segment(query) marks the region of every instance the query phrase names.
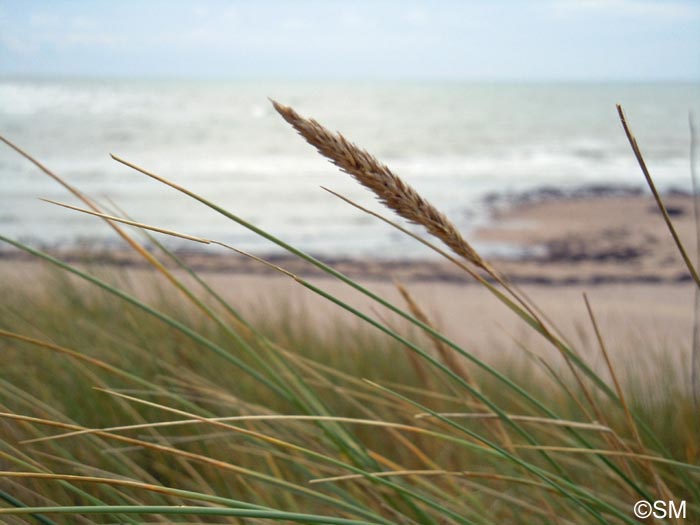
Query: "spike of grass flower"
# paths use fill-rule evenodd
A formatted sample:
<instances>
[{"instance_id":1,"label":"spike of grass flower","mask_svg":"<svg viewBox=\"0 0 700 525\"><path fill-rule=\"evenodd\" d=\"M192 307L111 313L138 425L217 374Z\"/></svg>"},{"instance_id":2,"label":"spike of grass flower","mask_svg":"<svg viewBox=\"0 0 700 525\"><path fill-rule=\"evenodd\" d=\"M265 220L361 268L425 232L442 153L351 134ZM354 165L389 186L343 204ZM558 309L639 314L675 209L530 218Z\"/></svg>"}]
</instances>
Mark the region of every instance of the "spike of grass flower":
<instances>
[{"instance_id":1,"label":"spike of grass flower","mask_svg":"<svg viewBox=\"0 0 700 525\"><path fill-rule=\"evenodd\" d=\"M282 117L297 130L302 137L343 171L356 179L359 183L373 191L380 201L406 220L424 227L433 235L441 240L456 254L480 268L487 269L487 264L468 242L464 239L459 231L447 217L409 185L373 156L349 141L341 133L333 133L313 119L308 119L301 116L291 107L272 101L273 106Z\"/></svg>"}]
</instances>

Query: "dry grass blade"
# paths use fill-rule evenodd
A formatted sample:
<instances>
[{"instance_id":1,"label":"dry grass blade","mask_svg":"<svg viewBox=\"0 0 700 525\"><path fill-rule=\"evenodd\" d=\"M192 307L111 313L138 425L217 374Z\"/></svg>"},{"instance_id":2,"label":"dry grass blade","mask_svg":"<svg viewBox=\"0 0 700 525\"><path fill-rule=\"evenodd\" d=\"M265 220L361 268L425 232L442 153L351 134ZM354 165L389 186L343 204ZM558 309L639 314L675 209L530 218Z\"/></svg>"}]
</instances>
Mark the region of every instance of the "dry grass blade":
<instances>
[{"instance_id":1,"label":"dry grass blade","mask_svg":"<svg viewBox=\"0 0 700 525\"><path fill-rule=\"evenodd\" d=\"M688 255L682 242L674 226L652 178L649 172L642 154L635 137L628 125L627 120L622 107L616 104L618 114L631 147L659 209L679 251L696 285L700 288L700 277Z\"/></svg>"},{"instance_id":2,"label":"dry grass blade","mask_svg":"<svg viewBox=\"0 0 700 525\"><path fill-rule=\"evenodd\" d=\"M479 267L490 272L490 268L487 264L463 237L454 225L438 210L415 190L392 172L389 168L367 152L349 141L339 133L333 133L314 120L302 117L293 108L271 101L279 114L290 124L314 147L344 172L350 175L363 185L375 193L379 200L406 220L425 227L430 233L444 242L453 252Z\"/></svg>"},{"instance_id":3,"label":"dry grass blade","mask_svg":"<svg viewBox=\"0 0 700 525\"><path fill-rule=\"evenodd\" d=\"M637 426L630 410L605 344L603 337L587 295L585 292L583 296L587 311L590 319L602 354L611 377L628 425L640 452L645 451L645 447ZM658 491L659 497L666 496L672 500L672 496L668 491L650 462L642 460L641 464L647 470L654 481ZM616 439L607 440L613 447L623 451L631 452L630 447L626 443L614 436ZM629 467L624 465L626 472L629 472Z\"/></svg>"},{"instance_id":4,"label":"dry grass blade","mask_svg":"<svg viewBox=\"0 0 700 525\"><path fill-rule=\"evenodd\" d=\"M92 429L88 428L59 434L42 436L38 438L23 440L21 444L28 444L55 440L84 435L110 432L110 433L143 429L181 426L186 425L209 424L216 426L226 423L237 422L264 422L273 421L308 422L329 421L400 430L413 433L434 435L430 430L412 425L367 419L333 416L295 415L268 414L268 415L227 416L225 417L195 418L163 421ZM127 398L133 401L146 403L145 401L123 394L98 388L98 389L119 397ZM234 427L229 426L223 427L233 431ZM235 431L239 431L239 427L235 427ZM157 407L163 408L162 404Z\"/></svg>"},{"instance_id":5,"label":"dry grass blade","mask_svg":"<svg viewBox=\"0 0 700 525\"><path fill-rule=\"evenodd\" d=\"M600 349L613 382L615 390L617 394L624 413L627 424L638 446L640 451L646 450L640 433L636 423L633 417L625 396L624 392L619 381L605 344L603 337L589 300L585 292L583 296L587 311L593 327Z\"/></svg>"},{"instance_id":6,"label":"dry grass blade","mask_svg":"<svg viewBox=\"0 0 700 525\"><path fill-rule=\"evenodd\" d=\"M92 483L135 488L171 496L185 496L191 499L212 500L221 500L222 498L205 494L198 494L194 492L185 491L160 485L151 484L129 479L101 477L93 476L64 474L60 474L48 472L29 472L7 471L0 471L0 477L7 478L16 478L39 479L73 481L77 481L85 483Z\"/></svg>"},{"instance_id":7,"label":"dry grass blade","mask_svg":"<svg viewBox=\"0 0 700 525\"><path fill-rule=\"evenodd\" d=\"M472 386L475 390L480 391L479 387L467 371L465 367L461 364L454 353L436 337L429 336L441 359L453 372L461 377ZM402 296L412 314L423 323L434 328L434 325L411 295L407 288L398 281L396 281L395 286ZM500 419L494 422L495 429L500 437L502 443L510 452L514 452L511 440ZM480 406L487 410L487 406L480 402ZM413 353L409 351L409 355L415 358Z\"/></svg>"},{"instance_id":8,"label":"dry grass blade","mask_svg":"<svg viewBox=\"0 0 700 525\"><path fill-rule=\"evenodd\" d=\"M0 141L9 147L34 165L41 171L59 184L83 202L91 209L99 214L100 210L94 202L76 188L54 173L28 153L0 134ZM142 246L133 239L121 228L113 221L107 220L108 225L138 253L167 278L182 290L182 286L177 282L170 272L151 254Z\"/></svg>"},{"instance_id":9,"label":"dry grass blade","mask_svg":"<svg viewBox=\"0 0 700 525\"><path fill-rule=\"evenodd\" d=\"M696 413L700 413L700 288L696 288L694 311L693 334L691 361L691 386L693 393L693 399ZM698 184L696 166L698 161L697 156L697 131L692 113L689 117L690 139L690 167L694 206L693 205L696 234L696 264L700 263L700 207L698 204Z\"/></svg>"},{"instance_id":10,"label":"dry grass blade","mask_svg":"<svg viewBox=\"0 0 700 525\"><path fill-rule=\"evenodd\" d=\"M55 344L8 331L0 328L0 338L5 338L28 343L36 347L47 349L54 352L66 355L74 359L85 362L108 371L121 377L128 378L132 377L118 368L98 359L94 358Z\"/></svg>"},{"instance_id":11,"label":"dry grass blade","mask_svg":"<svg viewBox=\"0 0 700 525\"><path fill-rule=\"evenodd\" d=\"M41 198L42 201L83 213L103 218L109 220L140 228L149 230L171 236L173 236L192 241L204 244L212 244L212 241L207 239L178 232L171 230L150 225L110 215L70 205L49 199Z\"/></svg>"},{"instance_id":12,"label":"dry grass blade","mask_svg":"<svg viewBox=\"0 0 700 525\"><path fill-rule=\"evenodd\" d=\"M459 375L476 388L478 387L465 368L455 357L454 353L448 348L438 339L434 337L429 337L433 343L435 348L443 362L454 372ZM403 298L412 314L423 323L432 327L436 327L420 307L406 288L401 282L395 281L395 286Z\"/></svg>"},{"instance_id":13,"label":"dry grass blade","mask_svg":"<svg viewBox=\"0 0 700 525\"><path fill-rule=\"evenodd\" d=\"M513 415L509 414L509 419L529 423L557 426L568 427L596 431L604 433L613 433L612 429L608 426L595 423L590 423L532 416ZM476 413L447 412L438 414L420 413L415 415L416 419L443 417L469 419L497 419L499 415L491 413Z\"/></svg>"},{"instance_id":14,"label":"dry grass blade","mask_svg":"<svg viewBox=\"0 0 700 525\"><path fill-rule=\"evenodd\" d=\"M645 461L657 462L657 463L674 465L692 471L700 471L700 466L682 462L660 456L615 450L571 447L561 446L533 445L517 445L516 448L526 450L544 450L554 452L591 455L608 456L627 457Z\"/></svg>"},{"instance_id":15,"label":"dry grass blade","mask_svg":"<svg viewBox=\"0 0 700 525\"><path fill-rule=\"evenodd\" d=\"M464 471L451 471L439 469L429 470L416 470L378 471L371 474L378 477L395 477L418 476L426 477L437 476L442 476L465 477L486 479L498 481L503 481L539 487L551 492L553 489L541 483L526 479L486 472ZM347 474L338 476L313 479L308 482L311 484L323 483L361 479L365 476L354 474Z\"/></svg>"}]
</instances>

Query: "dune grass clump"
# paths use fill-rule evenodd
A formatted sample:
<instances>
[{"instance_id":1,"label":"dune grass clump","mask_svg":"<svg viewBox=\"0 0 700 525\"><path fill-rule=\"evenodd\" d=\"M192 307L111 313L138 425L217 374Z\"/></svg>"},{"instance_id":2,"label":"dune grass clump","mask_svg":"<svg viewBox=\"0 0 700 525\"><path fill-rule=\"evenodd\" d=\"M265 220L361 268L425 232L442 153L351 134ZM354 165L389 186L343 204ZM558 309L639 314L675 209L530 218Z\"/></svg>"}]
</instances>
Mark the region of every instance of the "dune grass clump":
<instances>
[{"instance_id":1,"label":"dune grass clump","mask_svg":"<svg viewBox=\"0 0 700 525\"><path fill-rule=\"evenodd\" d=\"M620 381L588 300L588 324L606 364L605 374L594 369L583 352L570 344L525 295L478 254L446 216L369 153L290 108L273 102L278 112L317 150L371 191L398 216L424 227L431 237L423 238L383 215L365 210L446 257L503 303L504 315L517 315L559 358L545 361L522 348L522 361L483 360L439 330L405 285L397 285L404 304L395 303L321 261L191 191L117 156L114 160L189 196L353 289L370 307L359 309L335 295L320 281L310 280L224 243L138 222L99 205L13 144L6 142L84 203L73 209L100 217L153 268L146 285L62 260L4 236L1 240L56 271L29 284L0 283L0 349L4 363L0 386L0 522L17 523L254 523L274 521L339 524L635 524L632 507L637 500L685 501L687 516L700 515L700 458L697 410L677 368L668 368L652 402L647 402L637 386ZM154 236L154 232L231 249L287 277L357 322L339 324L332 330L282 307L260 316L197 274ZM640 149L623 119L636 155ZM135 238L125 227L137 227L143 238ZM452 253L444 251L432 240L443 242Z\"/></svg>"}]
</instances>

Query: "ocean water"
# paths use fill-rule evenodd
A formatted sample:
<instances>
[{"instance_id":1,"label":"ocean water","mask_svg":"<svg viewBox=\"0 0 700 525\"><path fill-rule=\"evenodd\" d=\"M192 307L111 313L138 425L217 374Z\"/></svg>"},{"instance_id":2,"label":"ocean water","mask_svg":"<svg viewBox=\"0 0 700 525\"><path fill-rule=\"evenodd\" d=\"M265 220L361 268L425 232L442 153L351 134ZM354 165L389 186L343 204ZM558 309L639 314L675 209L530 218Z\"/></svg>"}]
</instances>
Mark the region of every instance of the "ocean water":
<instances>
[{"instance_id":1,"label":"ocean water","mask_svg":"<svg viewBox=\"0 0 700 525\"><path fill-rule=\"evenodd\" d=\"M491 193L518 192L545 186L571 188L592 183L642 185L643 180L618 121L614 104L622 102L656 181L663 187L690 187L688 112L700 115L700 85L687 84L563 84L383 83L208 81L44 80L0 79L0 132L78 188L104 203L114 203L136 220L219 240L260 253L275 252L274 246L200 204L108 158L112 152L191 189L284 240L323 256L424 257L427 253L423 247L320 189L324 185L374 209L382 210L369 193L318 155L273 110L267 97L289 104L373 153L450 216L466 235L489 220L484 197ZM39 245L106 244L116 243L115 234L100 220L39 201L40 196L78 205L76 199L18 155L0 143L0 233ZM482 245L491 254L505 247ZM184 241L172 240L170 245L183 246Z\"/></svg>"}]
</instances>

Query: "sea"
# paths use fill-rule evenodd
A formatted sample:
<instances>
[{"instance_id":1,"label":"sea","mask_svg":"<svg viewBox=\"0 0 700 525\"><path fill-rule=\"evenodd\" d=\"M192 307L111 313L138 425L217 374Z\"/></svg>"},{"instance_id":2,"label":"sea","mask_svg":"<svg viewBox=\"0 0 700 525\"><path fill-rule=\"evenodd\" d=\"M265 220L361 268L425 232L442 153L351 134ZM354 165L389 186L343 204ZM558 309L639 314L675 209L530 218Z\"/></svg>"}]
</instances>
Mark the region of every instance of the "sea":
<instances>
[{"instance_id":1,"label":"sea","mask_svg":"<svg viewBox=\"0 0 700 525\"><path fill-rule=\"evenodd\" d=\"M196 201L109 158L111 153L182 185L284 241L324 257L415 258L429 255L425 247L323 190L323 186L390 216L369 192L324 159L276 114L269 101L275 99L314 119L372 153L450 217L468 236L491 220L490 198L548 188L567 190L593 185L643 187L644 181L618 119L615 103L622 104L655 180L662 189L690 189L690 113L700 119L700 83L496 83L385 81L242 81L0 78L0 133L108 209L160 227L217 240L261 254L277 253L278 247ZM0 234L42 247L117 246L120 240L102 220L44 202L41 197L80 206L71 194L5 145L0 143ZM475 242L488 255L507 253L514 247ZM168 239L172 248L198 248L185 240Z\"/></svg>"}]
</instances>

